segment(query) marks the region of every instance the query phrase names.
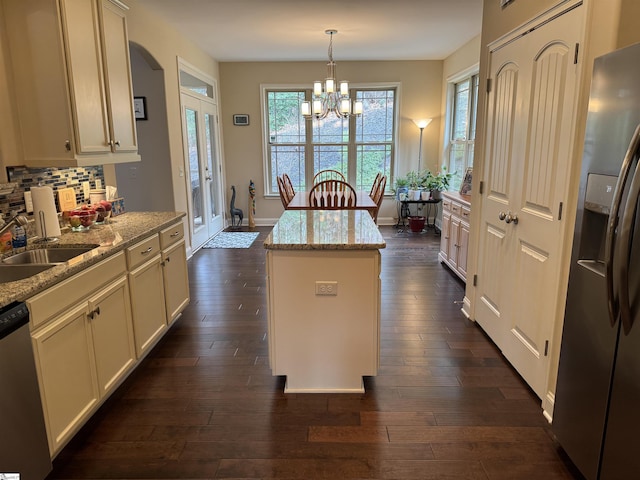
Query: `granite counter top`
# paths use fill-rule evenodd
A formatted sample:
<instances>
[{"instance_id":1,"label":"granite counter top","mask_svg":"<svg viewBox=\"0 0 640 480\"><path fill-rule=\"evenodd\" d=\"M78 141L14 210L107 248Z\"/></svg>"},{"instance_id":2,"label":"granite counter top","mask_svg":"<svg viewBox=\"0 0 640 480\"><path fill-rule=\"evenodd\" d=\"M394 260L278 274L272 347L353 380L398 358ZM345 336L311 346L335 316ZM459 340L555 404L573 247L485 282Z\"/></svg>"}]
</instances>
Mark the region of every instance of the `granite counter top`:
<instances>
[{"instance_id":1,"label":"granite counter top","mask_svg":"<svg viewBox=\"0 0 640 480\"><path fill-rule=\"evenodd\" d=\"M29 278L17 281L0 283L0 308L14 301L23 301L41 291L124 249L153 234L158 232L175 223L186 214L182 212L128 212L111 218L109 224L92 226L88 232L73 232L64 230L58 241L50 244L38 243L29 238L28 249L32 248L99 245L100 246L83 255L65 263L57 265Z\"/></svg>"},{"instance_id":2,"label":"granite counter top","mask_svg":"<svg viewBox=\"0 0 640 480\"><path fill-rule=\"evenodd\" d=\"M280 250L368 250L385 248L386 244L376 225L367 211L361 210L286 210L276 224L264 243L265 249Z\"/></svg>"}]
</instances>

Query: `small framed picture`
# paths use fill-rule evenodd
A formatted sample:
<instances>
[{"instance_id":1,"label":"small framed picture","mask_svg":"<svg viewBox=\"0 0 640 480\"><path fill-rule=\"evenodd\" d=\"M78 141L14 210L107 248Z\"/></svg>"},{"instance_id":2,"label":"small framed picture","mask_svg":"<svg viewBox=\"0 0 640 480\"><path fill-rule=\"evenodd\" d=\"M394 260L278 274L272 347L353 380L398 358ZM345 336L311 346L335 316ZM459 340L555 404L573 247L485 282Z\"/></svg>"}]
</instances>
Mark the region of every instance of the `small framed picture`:
<instances>
[{"instance_id":1,"label":"small framed picture","mask_svg":"<svg viewBox=\"0 0 640 480\"><path fill-rule=\"evenodd\" d=\"M471 194L472 184L472 169L471 167L467 167L462 182L459 193L462 195L469 195Z\"/></svg>"},{"instance_id":2,"label":"small framed picture","mask_svg":"<svg viewBox=\"0 0 640 480\"><path fill-rule=\"evenodd\" d=\"M249 125L249 115L247 114L234 114L233 117L233 124L239 126L245 126Z\"/></svg>"},{"instance_id":3,"label":"small framed picture","mask_svg":"<svg viewBox=\"0 0 640 480\"><path fill-rule=\"evenodd\" d=\"M134 112L136 120L147 120L146 97L134 97Z\"/></svg>"}]
</instances>

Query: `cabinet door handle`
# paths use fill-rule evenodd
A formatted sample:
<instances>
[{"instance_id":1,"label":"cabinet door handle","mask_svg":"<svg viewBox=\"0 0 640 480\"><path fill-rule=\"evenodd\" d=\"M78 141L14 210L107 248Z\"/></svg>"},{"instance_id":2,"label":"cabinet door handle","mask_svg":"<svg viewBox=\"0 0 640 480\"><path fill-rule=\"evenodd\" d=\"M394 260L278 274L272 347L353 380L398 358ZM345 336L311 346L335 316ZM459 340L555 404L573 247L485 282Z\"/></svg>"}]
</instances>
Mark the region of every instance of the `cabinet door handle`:
<instances>
[{"instance_id":1,"label":"cabinet door handle","mask_svg":"<svg viewBox=\"0 0 640 480\"><path fill-rule=\"evenodd\" d=\"M65 147L66 151L71 151L71 147L70 142L71 141L67 140L65 142Z\"/></svg>"},{"instance_id":2,"label":"cabinet door handle","mask_svg":"<svg viewBox=\"0 0 640 480\"><path fill-rule=\"evenodd\" d=\"M92 320L94 319L95 315L99 315L100 313L100 307L98 306L88 314L88 317Z\"/></svg>"},{"instance_id":3,"label":"cabinet door handle","mask_svg":"<svg viewBox=\"0 0 640 480\"><path fill-rule=\"evenodd\" d=\"M170 235L171 239L172 238L179 236L180 232L179 234L179 231L177 231L171 234Z\"/></svg>"},{"instance_id":4,"label":"cabinet door handle","mask_svg":"<svg viewBox=\"0 0 640 480\"><path fill-rule=\"evenodd\" d=\"M141 255L146 255L150 253L153 249L153 247L148 247L147 249L141 252L140 251Z\"/></svg>"}]
</instances>

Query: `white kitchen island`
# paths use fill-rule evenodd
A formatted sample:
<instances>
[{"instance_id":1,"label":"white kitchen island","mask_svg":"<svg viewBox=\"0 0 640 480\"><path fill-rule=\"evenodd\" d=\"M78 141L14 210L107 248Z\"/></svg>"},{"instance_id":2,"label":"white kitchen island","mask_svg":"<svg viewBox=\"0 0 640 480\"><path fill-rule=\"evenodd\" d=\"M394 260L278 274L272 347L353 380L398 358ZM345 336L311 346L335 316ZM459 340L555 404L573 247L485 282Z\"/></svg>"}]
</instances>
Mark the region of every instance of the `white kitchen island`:
<instances>
[{"instance_id":1,"label":"white kitchen island","mask_svg":"<svg viewBox=\"0 0 640 480\"><path fill-rule=\"evenodd\" d=\"M355 210L286 210L263 244L267 250L269 360L273 375L287 375L285 392L364 392L363 376L377 375L379 358L380 290L380 249L387 245L368 212Z\"/></svg>"}]
</instances>

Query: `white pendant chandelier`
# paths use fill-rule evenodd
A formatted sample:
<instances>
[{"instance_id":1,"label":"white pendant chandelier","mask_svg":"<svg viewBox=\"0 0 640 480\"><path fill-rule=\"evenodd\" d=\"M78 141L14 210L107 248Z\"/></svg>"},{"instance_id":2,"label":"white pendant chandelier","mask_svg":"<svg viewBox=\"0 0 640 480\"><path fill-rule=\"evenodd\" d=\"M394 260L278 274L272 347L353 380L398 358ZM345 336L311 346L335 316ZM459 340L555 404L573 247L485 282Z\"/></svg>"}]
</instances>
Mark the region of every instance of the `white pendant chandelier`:
<instances>
[{"instance_id":1,"label":"white pendant chandelier","mask_svg":"<svg viewBox=\"0 0 640 480\"><path fill-rule=\"evenodd\" d=\"M330 36L330 40L328 52L329 62L327 65L327 77L324 82L320 81L315 81L313 85L313 92L312 101L305 101L301 103L301 114L306 118L311 118L322 119L327 117L330 113L334 113L338 118L346 118L352 116L358 116L362 114L363 105L362 101L358 100L352 101L349 96L349 85L347 81L343 81L337 82L335 74L336 69L336 65L333 59L332 48L332 41L333 35L338 34L337 30L331 29L324 32Z\"/></svg>"}]
</instances>

